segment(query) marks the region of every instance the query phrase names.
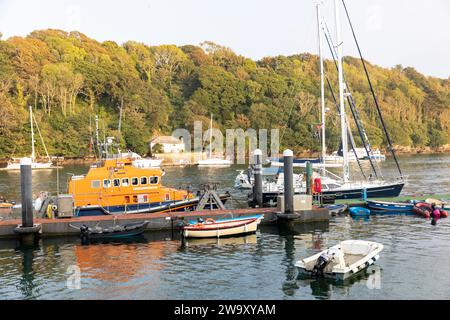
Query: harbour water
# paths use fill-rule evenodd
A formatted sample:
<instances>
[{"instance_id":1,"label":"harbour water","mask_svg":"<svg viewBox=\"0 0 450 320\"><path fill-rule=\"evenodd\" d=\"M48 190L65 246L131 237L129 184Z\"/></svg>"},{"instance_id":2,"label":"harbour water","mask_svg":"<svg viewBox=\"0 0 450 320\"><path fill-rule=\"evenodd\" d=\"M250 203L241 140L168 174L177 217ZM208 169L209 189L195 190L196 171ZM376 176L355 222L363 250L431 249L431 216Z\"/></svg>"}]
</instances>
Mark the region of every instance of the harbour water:
<instances>
[{"instance_id":1,"label":"harbour water","mask_svg":"<svg viewBox=\"0 0 450 320\"><path fill-rule=\"evenodd\" d=\"M275 226L262 226L255 235L237 238L189 241L182 245L178 235L169 232L147 233L141 238L129 242L103 243L84 246L77 237L67 238L42 239L34 248L24 248L16 240L0 240L0 299L295 299L449 299L450 278L446 276L450 268L450 219L440 219L435 227L427 220L413 216L372 216L368 219L356 220L346 216L332 218L329 223ZM311 255L344 239L360 239L376 241L385 245L380 259L366 272L343 283L326 280L299 279L294 264L298 259ZM450 193L450 155L427 155L399 156L403 171L410 178L402 194ZM165 185L178 186L192 184L195 188L206 182L219 182L219 189L232 191L233 199L227 206L244 206L246 193L232 189L237 170L246 166L235 166L226 169L166 168ZM0 171L0 193L10 199L19 200L19 174ZM56 171L42 171L33 173L34 191L56 190ZM85 173L88 166L72 166L60 170L60 189L64 192L67 173ZM396 172L393 162L389 159L382 165L386 177ZM73 280L80 271L80 289Z\"/></svg>"}]
</instances>

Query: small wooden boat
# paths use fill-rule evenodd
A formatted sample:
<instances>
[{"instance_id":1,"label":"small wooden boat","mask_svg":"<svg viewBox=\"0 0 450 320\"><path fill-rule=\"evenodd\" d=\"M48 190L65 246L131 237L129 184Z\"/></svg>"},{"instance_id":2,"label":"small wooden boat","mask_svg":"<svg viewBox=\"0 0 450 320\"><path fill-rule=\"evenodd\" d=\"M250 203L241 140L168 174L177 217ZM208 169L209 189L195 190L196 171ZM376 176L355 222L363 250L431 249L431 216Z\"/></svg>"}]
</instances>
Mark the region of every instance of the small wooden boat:
<instances>
[{"instance_id":1,"label":"small wooden boat","mask_svg":"<svg viewBox=\"0 0 450 320\"><path fill-rule=\"evenodd\" d=\"M324 205L324 208L326 208L329 210L329 214L332 216L335 216L344 213L348 206L344 204L333 204L331 205Z\"/></svg>"},{"instance_id":2,"label":"small wooden boat","mask_svg":"<svg viewBox=\"0 0 450 320\"><path fill-rule=\"evenodd\" d=\"M332 278L338 280L343 280L348 278L371 265L379 258L379 253L383 250L383 245L375 242L359 240L345 240L330 248L322 251L310 257L297 261L295 265L299 270L300 274L310 276Z\"/></svg>"},{"instance_id":3,"label":"small wooden boat","mask_svg":"<svg viewBox=\"0 0 450 320\"><path fill-rule=\"evenodd\" d=\"M141 222L122 225L117 225L110 227L105 228L99 227L95 227L91 228L83 224L81 227L77 227L80 231L80 235L83 240L106 239L119 238L123 238L135 236L143 233L148 225L149 221L146 221Z\"/></svg>"},{"instance_id":4,"label":"small wooden boat","mask_svg":"<svg viewBox=\"0 0 450 320\"><path fill-rule=\"evenodd\" d=\"M432 204L430 204L425 202L421 202L416 204L415 204L413 209L416 214L421 216L425 218L429 218L430 217L433 210L432 208ZM448 212L436 206L436 210L437 208L440 212L440 216L441 218L445 218L448 217Z\"/></svg>"},{"instance_id":5,"label":"small wooden boat","mask_svg":"<svg viewBox=\"0 0 450 320\"><path fill-rule=\"evenodd\" d=\"M182 227L182 236L188 238L198 238L219 237L241 235L252 233L256 232L258 225L263 218L263 215L255 215L257 216L244 217L216 220L209 218L204 221L200 221L196 223L191 223Z\"/></svg>"},{"instance_id":6,"label":"small wooden boat","mask_svg":"<svg viewBox=\"0 0 450 320\"><path fill-rule=\"evenodd\" d=\"M399 212L401 213L412 212L413 212L414 203L402 202L392 202L382 201L368 200L367 203L367 207L372 210L381 211L383 211L383 214L395 214Z\"/></svg>"},{"instance_id":7,"label":"small wooden boat","mask_svg":"<svg viewBox=\"0 0 450 320\"><path fill-rule=\"evenodd\" d=\"M351 216L358 217L365 217L370 215L370 210L366 208L360 207L351 207L347 210L349 210Z\"/></svg>"}]
</instances>

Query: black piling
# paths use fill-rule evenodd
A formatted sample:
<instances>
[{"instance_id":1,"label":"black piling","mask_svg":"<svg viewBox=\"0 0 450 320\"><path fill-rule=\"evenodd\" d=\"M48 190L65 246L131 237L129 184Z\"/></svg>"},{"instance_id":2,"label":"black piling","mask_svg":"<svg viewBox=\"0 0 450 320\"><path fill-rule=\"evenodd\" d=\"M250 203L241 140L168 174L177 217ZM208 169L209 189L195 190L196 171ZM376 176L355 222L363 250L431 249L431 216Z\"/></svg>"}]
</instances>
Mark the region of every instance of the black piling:
<instances>
[{"instance_id":1,"label":"black piling","mask_svg":"<svg viewBox=\"0 0 450 320\"><path fill-rule=\"evenodd\" d=\"M253 167L254 181L253 200L254 204L258 207L262 207L263 206L262 185L262 152L259 148L254 151L255 163Z\"/></svg>"},{"instance_id":2,"label":"black piling","mask_svg":"<svg viewBox=\"0 0 450 320\"><path fill-rule=\"evenodd\" d=\"M31 162L26 161L21 161L20 170L21 191L22 211L22 227L33 227L33 215L32 192L32 173Z\"/></svg>"},{"instance_id":3,"label":"black piling","mask_svg":"<svg viewBox=\"0 0 450 320\"><path fill-rule=\"evenodd\" d=\"M20 235L23 244L32 244L35 238L35 234L41 230L41 224L34 224L33 217L32 189L32 162L30 158L22 158L20 165L20 171L22 210L22 224L17 226L15 229L15 232Z\"/></svg>"},{"instance_id":4,"label":"black piling","mask_svg":"<svg viewBox=\"0 0 450 320\"><path fill-rule=\"evenodd\" d=\"M313 172L312 165L310 161L307 161L306 164L306 187L308 196L313 194L312 190L313 180Z\"/></svg>"},{"instance_id":5,"label":"black piling","mask_svg":"<svg viewBox=\"0 0 450 320\"><path fill-rule=\"evenodd\" d=\"M283 152L284 174L284 211L286 214L290 214L294 213L293 200L294 193L293 178L293 152L288 149Z\"/></svg>"}]
</instances>

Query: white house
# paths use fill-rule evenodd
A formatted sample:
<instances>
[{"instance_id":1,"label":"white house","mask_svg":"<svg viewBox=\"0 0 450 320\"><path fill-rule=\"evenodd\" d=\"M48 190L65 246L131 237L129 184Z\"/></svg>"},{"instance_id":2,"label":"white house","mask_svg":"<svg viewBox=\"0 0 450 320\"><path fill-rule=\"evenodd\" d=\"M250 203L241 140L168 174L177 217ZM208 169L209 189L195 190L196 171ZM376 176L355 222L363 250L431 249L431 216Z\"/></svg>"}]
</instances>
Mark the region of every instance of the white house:
<instances>
[{"instance_id":1,"label":"white house","mask_svg":"<svg viewBox=\"0 0 450 320\"><path fill-rule=\"evenodd\" d=\"M185 151L185 145L183 141L175 137L171 136L158 136L150 141L150 147L152 151L154 149L153 148L156 144L160 144L162 147L163 153L180 153Z\"/></svg>"}]
</instances>

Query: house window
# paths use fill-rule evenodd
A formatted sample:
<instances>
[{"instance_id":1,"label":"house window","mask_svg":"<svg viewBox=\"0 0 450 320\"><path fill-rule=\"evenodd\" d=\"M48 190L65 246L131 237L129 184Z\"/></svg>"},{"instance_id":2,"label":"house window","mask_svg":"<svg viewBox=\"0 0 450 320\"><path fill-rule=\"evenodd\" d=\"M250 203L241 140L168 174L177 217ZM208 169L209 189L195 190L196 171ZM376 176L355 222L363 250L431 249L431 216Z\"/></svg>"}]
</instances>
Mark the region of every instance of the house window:
<instances>
[{"instance_id":1,"label":"house window","mask_svg":"<svg viewBox=\"0 0 450 320\"><path fill-rule=\"evenodd\" d=\"M129 178L123 178L122 181L122 186L127 187L129 186Z\"/></svg>"},{"instance_id":2,"label":"house window","mask_svg":"<svg viewBox=\"0 0 450 320\"><path fill-rule=\"evenodd\" d=\"M95 180L91 181L91 188L97 189L95 188L100 188L100 180Z\"/></svg>"},{"instance_id":3,"label":"house window","mask_svg":"<svg viewBox=\"0 0 450 320\"><path fill-rule=\"evenodd\" d=\"M104 180L103 181L103 187L108 188L111 186L111 180L107 179L106 179Z\"/></svg>"},{"instance_id":4,"label":"house window","mask_svg":"<svg viewBox=\"0 0 450 320\"><path fill-rule=\"evenodd\" d=\"M140 184L143 185L147 185L147 177L141 177L140 180Z\"/></svg>"},{"instance_id":5,"label":"house window","mask_svg":"<svg viewBox=\"0 0 450 320\"><path fill-rule=\"evenodd\" d=\"M149 183L152 184L157 184L158 182L158 176L152 176L150 177L149 178Z\"/></svg>"},{"instance_id":6,"label":"house window","mask_svg":"<svg viewBox=\"0 0 450 320\"><path fill-rule=\"evenodd\" d=\"M117 179L117 178L113 180L113 186L116 187L120 187L120 179Z\"/></svg>"},{"instance_id":7,"label":"house window","mask_svg":"<svg viewBox=\"0 0 450 320\"><path fill-rule=\"evenodd\" d=\"M138 185L139 181L137 177L133 177L131 181L132 181L132 185L134 186Z\"/></svg>"}]
</instances>

